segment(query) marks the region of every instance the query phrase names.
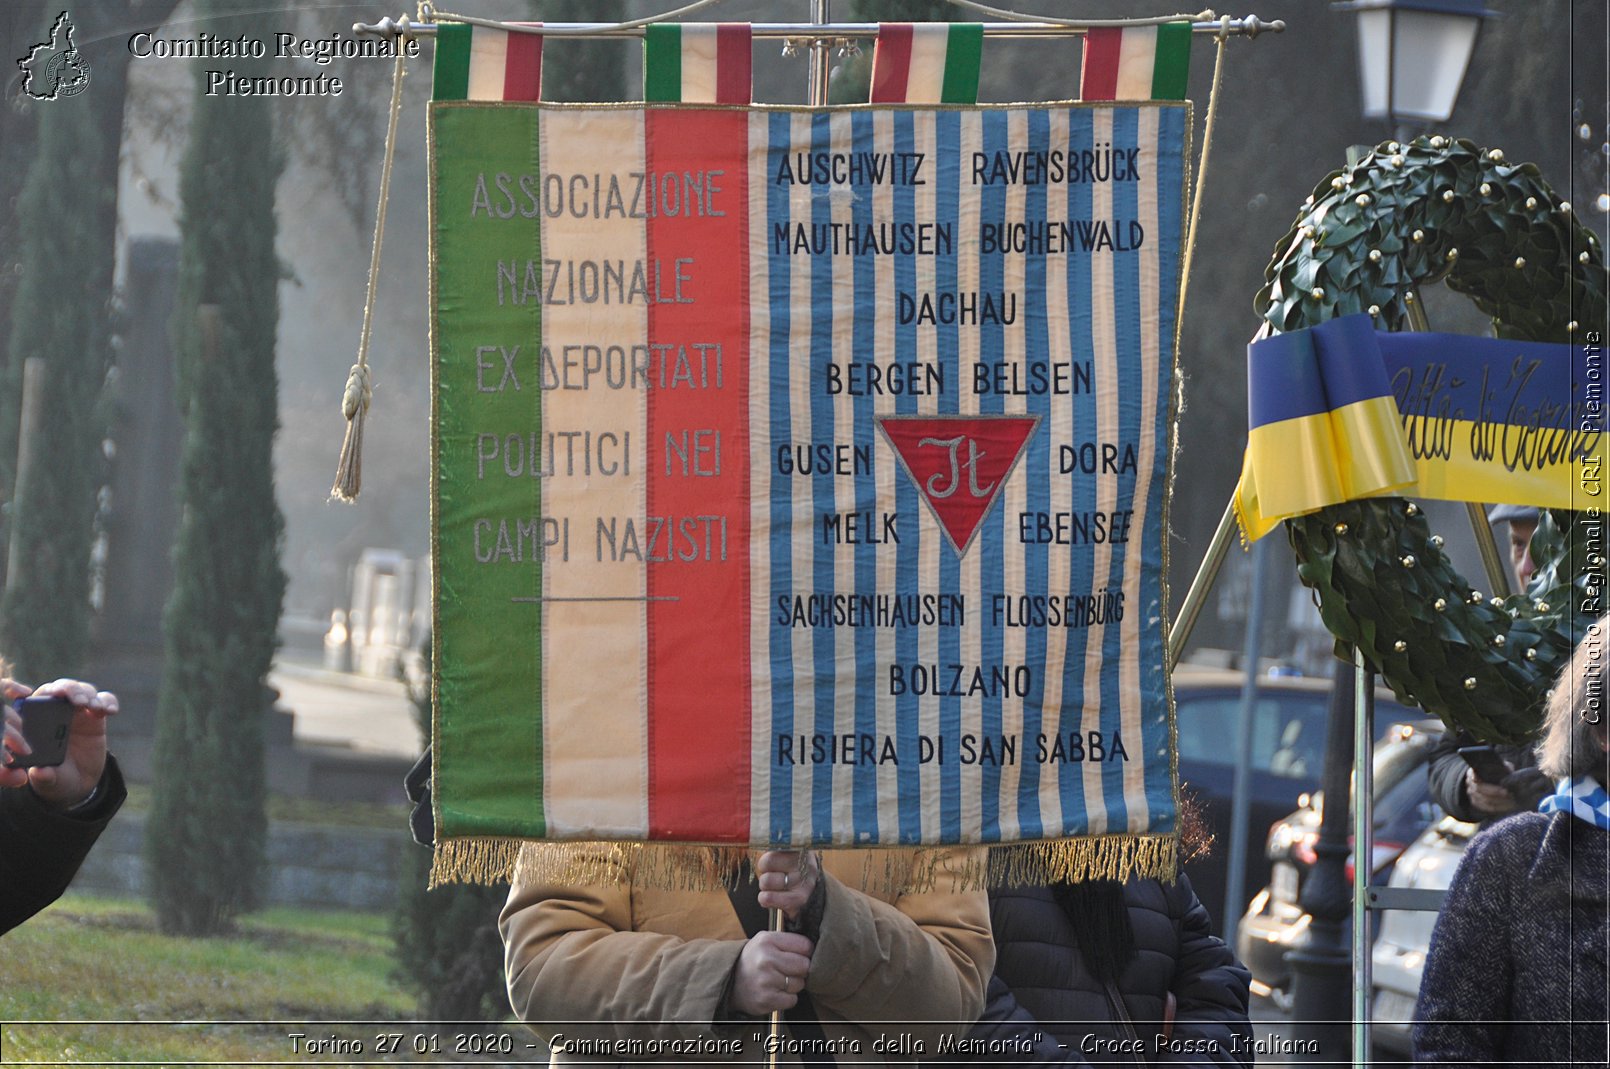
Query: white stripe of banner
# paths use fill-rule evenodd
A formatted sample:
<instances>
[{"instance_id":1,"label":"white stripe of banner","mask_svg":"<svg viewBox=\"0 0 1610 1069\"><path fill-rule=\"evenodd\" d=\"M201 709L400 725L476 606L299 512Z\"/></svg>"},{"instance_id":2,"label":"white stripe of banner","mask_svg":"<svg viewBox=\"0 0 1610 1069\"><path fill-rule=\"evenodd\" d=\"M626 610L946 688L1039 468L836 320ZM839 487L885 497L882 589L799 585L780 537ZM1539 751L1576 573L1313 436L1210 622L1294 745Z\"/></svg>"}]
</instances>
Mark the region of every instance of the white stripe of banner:
<instances>
[{"instance_id":1,"label":"white stripe of banner","mask_svg":"<svg viewBox=\"0 0 1610 1069\"><path fill-rule=\"evenodd\" d=\"M956 330L958 382L956 389L958 415L977 416L981 410L980 396L966 384L971 370L980 360L983 327ZM980 762L960 765L961 794L960 833L963 842L982 841L982 800L984 769ZM982 563L985 532L979 531L970 550L959 561L959 590L965 593L968 603L980 610L986 603L987 593ZM956 242L956 295L977 294L982 292L979 243L964 239ZM983 198L981 187L962 180L953 219L957 235L977 234ZM991 663L983 648L984 619L980 613L969 615L969 624L960 634L960 663L965 666L983 666ZM965 110L959 114L959 159L970 160L983 150L983 113ZM982 701L963 701L961 732L980 740L984 733Z\"/></svg>"},{"instance_id":2,"label":"white stripe of banner","mask_svg":"<svg viewBox=\"0 0 1610 1069\"><path fill-rule=\"evenodd\" d=\"M999 832L1002 840L1011 841L1021 837L1017 798L1023 762L1030 759L1032 739L1022 731L1025 699L1013 696L1002 700L1002 731L1019 739L1018 761L999 768ZM1027 547L1012 528L1017 517L1027 509L1029 473L1027 464L1020 462L1003 492L1002 514L999 520L1004 556L1002 592L1027 591L1026 576ZM1025 303L1043 308L1044 293L1029 293L1026 277L1026 256L1006 257L1002 288L1006 293L1020 294ZM1027 358L1026 315L1019 313L1014 324L1003 328L1004 361L1015 366L1023 379ZM1001 663L1009 665L1028 664L1025 627L1003 627ZM1007 187L1004 217L1009 224L1025 223L1028 184L1014 183ZM1028 144L1030 127L1027 114L1018 110L1008 114L1009 144ZM1027 397L1008 396L1003 410L1021 415L1029 410ZM980 613L991 611L989 603L981 604ZM1050 360L1049 354L1034 354L1037 358Z\"/></svg>"},{"instance_id":3,"label":"white stripe of banner","mask_svg":"<svg viewBox=\"0 0 1610 1069\"><path fill-rule=\"evenodd\" d=\"M1143 833L1149 830L1150 815L1144 775L1156 759L1145 746L1140 669L1141 623L1153 610L1142 602L1145 561L1140 541L1128 546L1125 587L1126 603L1134 606L1121 623L1124 649L1138 654L1123 659L1123 738L1136 750L1122 768L1129 832ZM1155 443L1160 367L1159 307L1160 303L1158 241L1152 239L1137 252L1140 297L1149 303L1139 318L1142 363L1141 412L1132 531L1146 531L1148 500L1156 454ZM1147 235L1158 235L1158 176L1159 108L1140 108L1138 128L1142 181L1137 185L1139 222Z\"/></svg>"},{"instance_id":4,"label":"white stripe of banner","mask_svg":"<svg viewBox=\"0 0 1610 1069\"><path fill-rule=\"evenodd\" d=\"M472 30L467 89L467 100L503 100L504 92L509 32L475 26Z\"/></svg>"},{"instance_id":5,"label":"white stripe of banner","mask_svg":"<svg viewBox=\"0 0 1610 1069\"><path fill-rule=\"evenodd\" d=\"M1095 442L1121 442L1117 400L1119 373L1115 323L1114 253L1108 248L1090 252L1091 292L1091 336L1097 421ZM1085 690L1082 729L1086 733L1101 730L1102 639L1105 628L1089 628L1084 667ZM1104 834L1111 831L1099 768L1084 777L1085 798L1090 817L1089 834ZM1094 565L1091 592L1114 587L1120 577L1112 575L1112 548L1104 539L1093 546ZM1114 212L1112 185L1106 182L1093 183L1091 219L1111 222ZM1092 111L1094 144L1111 146L1113 137L1113 111L1108 107ZM1095 480L1097 511L1110 515L1118 501L1114 478L1098 476Z\"/></svg>"},{"instance_id":6,"label":"white stripe of banner","mask_svg":"<svg viewBox=\"0 0 1610 1069\"><path fill-rule=\"evenodd\" d=\"M941 550L945 535L926 506L919 503L916 511L922 519L918 539L918 591L925 593L939 593ZM939 837L943 764L938 760L922 766L921 830L924 839ZM913 126L913 148L924 160L938 160L936 117L931 113L916 113ZM914 187L913 220L921 221L936 219L939 213L937 176L931 176L926 184ZM917 699L922 733L937 739L940 735L940 698L931 692ZM937 366L940 358L936 329L916 329L917 347L915 359L924 366ZM916 257L913 288L918 294L936 292L936 257ZM940 663L940 628L920 628L918 638L919 663L932 665ZM918 396L917 414L926 415L940 414L943 398L933 395ZM946 740L945 762L956 762L955 739Z\"/></svg>"},{"instance_id":7,"label":"white stripe of banner","mask_svg":"<svg viewBox=\"0 0 1610 1069\"><path fill-rule=\"evenodd\" d=\"M940 103L942 92L950 29L948 23L926 24L919 23L914 26L906 96L906 103Z\"/></svg>"},{"instance_id":8,"label":"white stripe of banner","mask_svg":"<svg viewBox=\"0 0 1610 1069\"><path fill-rule=\"evenodd\" d=\"M853 735L856 730L856 695L859 688L875 688L877 681L858 677L856 652L857 628L832 628L826 631L837 667L833 698L833 732L840 736ZM854 351L855 257L839 256L831 257L831 360L838 366L864 357ZM833 786L832 827L842 836L855 827L854 778L860 765L853 763L831 765ZM855 571L857 544L826 545L826 535L819 530L815 540L831 555L834 594L858 594ZM831 440L845 444L854 443L855 399L845 392L835 395L829 404L833 429ZM853 149L850 113L834 112L829 119L829 150L848 158ZM863 507L855 499L855 478L841 476L832 480L834 510L843 518ZM854 195L830 195L827 201L834 228L847 228L853 221Z\"/></svg>"},{"instance_id":9,"label":"white stripe of banner","mask_svg":"<svg viewBox=\"0 0 1610 1069\"><path fill-rule=\"evenodd\" d=\"M716 98L717 72L717 24L682 24L680 33L681 53L681 103L713 103Z\"/></svg>"},{"instance_id":10,"label":"white stripe of banner","mask_svg":"<svg viewBox=\"0 0 1610 1069\"><path fill-rule=\"evenodd\" d=\"M647 833L647 814L646 567L596 560L592 518L645 516L647 392L639 389L538 391L538 382L527 379L521 388L543 404L543 431L608 430L631 433L631 478L586 478L579 469L570 477L562 463L565 453L539 442L542 457L558 467L553 478L532 479L533 494L543 493L545 517L571 517L570 559L563 566L542 569L547 598L636 598L628 601L549 601L544 604L544 709L560 696L573 708L590 710L587 717L544 716L545 799L551 837L639 838ZM645 171L644 130L640 110L543 111L540 158L546 174L624 176ZM544 248L589 249L594 260L636 263L647 255L644 223L633 218L575 219L568 212L542 218ZM552 337L587 338L602 347L640 345L648 335L646 305L611 306L605 316L581 302L543 305L544 330ZM561 264L555 282L556 298L570 295L569 266ZM616 635L622 640L601 645L587 636ZM535 358L519 366L536 368Z\"/></svg>"},{"instance_id":11,"label":"white stripe of banner","mask_svg":"<svg viewBox=\"0 0 1610 1069\"><path fill-rule=\"evenodd\" d=\"M751 618L751 709L755 728L751 733L751 842L767 842L770 835L770 798L776 743L770 714L772 693L770 673L771 633L770 495L775 463L771 443L771 307L767 201L771 185L767 182L770 115L752 111L748 117L749 157L748 205L750 262L750 382L749 415L751 442L751 530L749 566Z\"/></svg>"},{"instance_id":12,"label":"white stripe of banner","mask_svg":"<svg viewBox=\"0 0 1610 1069\"><path fill-rule=\"evenodd\" d=\"M1063 693L1068 660L1068 640L1075 630L1066 627L1048 632L1044 670L1044 734L1072 729L1074 720L1059 729L1055 718L1066 702L1079 702L1081 695ZM1065 822L1059 783L1067 765L1041 764L1038 794L1041 825L1047 835L1059 834ZM1076 345L1071 332L1077 311L1068 307L1065 315L1047 316L1047 359L1080 361L1082 347ZM1070 255L1047 256L1046 307L1066 307ZM1071 554L1052 552L1047 555L1046 592L1064 596L1071 590ZM1072 478L1054 478L1050 480L1048 510L1057 514L1069 514L1073 508ZM1048 191L1046 210L1049 231L1069 218L1068 191L1053 185ZM1070 111L1064 107L1051 110L1049 145L1070 148ZM1048 437L1054 448L1059 436L1053 433ZM1051 470L1056 470L1054 455Z\"/></svg>"},{"instance_id":13,"label":"white stripe of banner","mask_svg":"<svg viewBox=\"0 0 1610 1069\"><path fill-rule=\"evenodd\" d=\"M1157 36L1156 26L1124 28L1121 33L1118 75L1115 96L1116 100L1151 100Z\"/></svg>"},{"instance_id":14,"label":"white stripe of banner","mask_svg":"<svg viewBox=\"0 0 1610 1069\"><path fill-rule=\"evenodd\" d=\"M878 838L881 843L899 842L899 775L891 768L880 774L878 794ZM900 477L894 452L874 439L874 477L881 503L894 510L896 479ZM873 307L884 307L896 291L894 257L880 256L873 258L874 286ZM884 368L897 359L893 321L885 316L876 318L871 359ZM897 591L899 547L886 547L875 556L877 591ZM874 186L870 192L872 217L881 220L895 220L894 184L884 183ZM894 147L894 113L882 109L872 112L873 145L886 151ZM876 628L876 664L890 665L896 661L896 636L893 628ZM902 738L892 703L880 700L877 732L882 736ZM895 398L886 395L874 397L874 411L878 416L896 412ZM916 516L902 516L903 531L915 531Z\"/></svg>"},{"instance_id":15,"label":"white stripe of banner","mask_svg":"<svg viewBox=\"0 0 1610 1069\"><path fill-rule=\"evenodd\" d=\"M815 734L816 680L814 653L819 629L791 628L795 721L795 734ZM813 341L812 334L810 260L804 257L793 257L790 264L789 353L810 353ZM812 443L809 360L791 360L789 366L790 430L788 440L795 443ZM811 594L815 548L814 539L791 539L793 589L796 594ZM793 827L810 827L812 773L809 766L800 766L803 770L792 777ZM811 207L816 187L795 183L789 191L790 223L812 223ZM811 478L791 478L792 512L797 526L800 518L815 515ZM811 115L798 112L791 116L791 145L805 147L810 145Z\"/></svg>"}]
</instances>

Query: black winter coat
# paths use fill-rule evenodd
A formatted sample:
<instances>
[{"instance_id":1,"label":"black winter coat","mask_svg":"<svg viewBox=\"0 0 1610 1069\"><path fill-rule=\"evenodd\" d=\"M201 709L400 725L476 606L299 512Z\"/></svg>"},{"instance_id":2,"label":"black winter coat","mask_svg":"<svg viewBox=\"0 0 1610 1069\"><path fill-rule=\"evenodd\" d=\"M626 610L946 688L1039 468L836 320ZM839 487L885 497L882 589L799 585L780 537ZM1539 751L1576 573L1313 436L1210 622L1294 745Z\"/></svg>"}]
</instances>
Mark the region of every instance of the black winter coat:
<instances>
[{"instance_id":1,"label":"black winter coat","mask_svg":"<svg viewBox=\"0 0 1610 1069\"><path fill-rule=\"evenodd\" d=\"M1119 976L1117 986L1150 1065L1253 1065L1253 1035L1248 1016L1250 974L1210 929L1210 918L1183 875L1171 886L1151 879L1133 879L1124 886L1124 902L1133 927L1136 955ZM1073 930L1048 887L1005 888L991 893L991 918L998 955L985 1011L969 1038L991 1045L987 1059L996 1064L1134 1065L1136 1059L1115 1046L1125 1036L1104 989L1075 949ZM1170 1041L1166 1049L1158 1049L1166 998L1171 991L1177 999Z\"/></svg>"},{"instance_id":2,"label":"black winter coat","mask_svg":"<svg viewBox=\"0 0 1610 1069\"><path fill-rule=\"evenodd\" d=\"M57 899L67 887L98 836L126 798L126 789L115 759L108 755L96 800L83 813L67 814L51 809L27 788L0 789L0 933L9 931Z\"/></svg>"}]
</instances>

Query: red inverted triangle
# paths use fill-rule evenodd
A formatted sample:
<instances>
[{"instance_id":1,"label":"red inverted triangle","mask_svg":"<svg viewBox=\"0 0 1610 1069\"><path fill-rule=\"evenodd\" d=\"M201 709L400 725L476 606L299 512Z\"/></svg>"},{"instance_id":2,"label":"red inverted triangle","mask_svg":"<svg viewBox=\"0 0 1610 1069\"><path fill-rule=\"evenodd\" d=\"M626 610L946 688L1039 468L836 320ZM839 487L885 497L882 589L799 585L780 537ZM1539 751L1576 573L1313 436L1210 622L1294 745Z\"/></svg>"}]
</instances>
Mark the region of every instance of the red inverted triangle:
<instances>
[{"instance_id":1,"label":"red inverted triangle","mask_svg":"<svg viewBox=\"0 0 1610 1069\"><path fill-rule=\"evenodd\" d=\"M1040 416L1010 415L880 416L877 424L959 556L965 554L983 519L990 510L1038 424Z\"/></svg>"}]
</instances>

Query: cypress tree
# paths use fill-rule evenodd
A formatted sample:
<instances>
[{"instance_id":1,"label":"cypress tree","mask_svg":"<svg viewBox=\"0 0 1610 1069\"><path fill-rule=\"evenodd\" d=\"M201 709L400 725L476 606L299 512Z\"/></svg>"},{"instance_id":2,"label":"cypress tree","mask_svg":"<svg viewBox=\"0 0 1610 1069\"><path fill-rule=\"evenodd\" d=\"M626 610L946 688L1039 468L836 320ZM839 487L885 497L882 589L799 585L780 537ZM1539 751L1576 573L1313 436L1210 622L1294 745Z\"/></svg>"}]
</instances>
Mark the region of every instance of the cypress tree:
<instances>
[{"instance_id":1,"label":"cypress tree","mask_svg":"<svg viewBox=\"0 0 1610 1069\"><path fill-rule=\"evenodd\" d=\"M274 496L272 449L277 423L275 348L281 268L276 253L275 187L283 162L274 140L269 100L259 97L206 97L198 68L198 88L180 179L181 266L174 324L181 407L187 422L182 460L176 584L165 615L166 656L156 738L156 776L147 841L153 905L164 932L199 935L227 930L235 916L256 906L266 836L263 714L268 705L264 679L271 666L285 581L279 562L283 524ZM248 19L229 16L254 6L241 0L203 0L200 24L222 37L252 32Z\"/></svg>"},{"instance_id":2,"label":"cypress tree","mask_svg":"<svg viewBox=\"0 0 1610 1069\"><path fill-rule=\"evenodd\" d=\"M38 147L18 202L18 279L9 343L12 360L0 385L7 399L7 416L0 424L15 442L23 362L28 357L43 358L45 378L36 422L24 447L34 458L14 496L10 513L11 558L18 568L0 606L0 642L20 678L37 681L77 672L88 636L90 571L97 496L106 469L101 445L106 432L99 401L108 365L110 272L100 269L107 256L96 224L114 193L94 180L106 149L95 126L93 94L57 99L38 109ZM4 473L8 485L16 472Z\"/></svg>"}]
</instances>

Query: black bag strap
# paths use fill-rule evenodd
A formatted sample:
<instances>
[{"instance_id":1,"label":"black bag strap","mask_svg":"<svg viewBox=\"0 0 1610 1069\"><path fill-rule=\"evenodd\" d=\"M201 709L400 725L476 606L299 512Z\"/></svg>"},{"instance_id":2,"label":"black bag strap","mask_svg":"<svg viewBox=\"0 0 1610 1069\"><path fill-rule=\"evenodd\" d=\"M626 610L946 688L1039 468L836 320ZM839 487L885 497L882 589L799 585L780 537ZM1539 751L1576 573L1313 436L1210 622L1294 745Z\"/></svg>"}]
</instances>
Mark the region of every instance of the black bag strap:
<instances>
[{"instance_id":1,"label":"black bag strap","mask_svg":"<svg viewBox=\"0 0 1610 1069\"><path fill-rule=\"evenodd\" d=\"M825 1034L809 994L801 989L794 1007L781 1012L790 1032L801 1042L800 1062L812 1066L835 1066L836 1062L829 1050ZM759 883L746 856L741 865L738 885L729 890L729 897L747 938L769 929L769 912L758 903Z\"/></svg>"},{"instance_id":2,"label":"black bag strap","mask_svg":"<svg viewBox=\"0 0 1610 1069\"><path fill-rule=\"evenodd\" d=\"M1104 992L1114 1015L1115 1023L1133 1052L1133 1059L1139 1065L1144 1066L1148 1064L1148 1060L1141 1045L1139 1035L1129 1014L1121 992L1112 980L1108 979L1104 983Z\"/></svg>"}]
</instances>

